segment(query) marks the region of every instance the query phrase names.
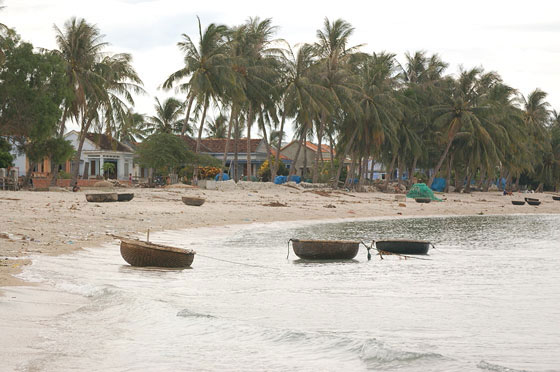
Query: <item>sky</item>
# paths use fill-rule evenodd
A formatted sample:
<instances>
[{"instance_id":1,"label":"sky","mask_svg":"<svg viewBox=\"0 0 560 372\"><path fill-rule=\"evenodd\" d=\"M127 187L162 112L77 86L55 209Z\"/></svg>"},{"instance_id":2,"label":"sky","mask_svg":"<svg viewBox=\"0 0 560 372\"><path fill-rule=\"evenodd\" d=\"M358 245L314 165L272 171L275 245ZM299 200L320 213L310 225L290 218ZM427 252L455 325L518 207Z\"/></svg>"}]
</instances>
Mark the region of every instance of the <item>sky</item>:
<instances>
[{"instance_id":1,"label":"sky","mask_svg":"<svg viewBox=\"0 0 560 372\"><path fill-rule=\"evenodd\" d=\"M75 16L97 25L110 45L107 51L116 53L127 52L133 55L133 64L143 81L148 95L136 97L136 111L152 116L155 97L164 98L175 95L174 91L164 91L159 88L168 76L182 67L182 55L177 46L183 32L198 42L197 15L201 20L203 28L210 23L221 23L230 26L241 24L249 17L271 18L278 27L277 37L287 40L291 44L316 41L316 30L322 28L325 16L332 20L341 18L349 22L355 29L350 45L364 44L361 50L368 53L385 51L395 53L399 62L404 62L404 53L424 50L430 54L436 53L449 64L448 73L456 73L461 65L466 69L481 65L485 70L498 72L506 83L526 95L537 87L548 93L548 101L555 110L560 111L560 1L504 1L500 0L442 1L437 0L365 1L348 0L342 1L230 1L215 0L197 1L169 0L3 0L4 9L0 13L0 22L16 29L23 39L38 47L56 49L54 25L61 28L68 19Z\"/></svg>"}]
</instances>

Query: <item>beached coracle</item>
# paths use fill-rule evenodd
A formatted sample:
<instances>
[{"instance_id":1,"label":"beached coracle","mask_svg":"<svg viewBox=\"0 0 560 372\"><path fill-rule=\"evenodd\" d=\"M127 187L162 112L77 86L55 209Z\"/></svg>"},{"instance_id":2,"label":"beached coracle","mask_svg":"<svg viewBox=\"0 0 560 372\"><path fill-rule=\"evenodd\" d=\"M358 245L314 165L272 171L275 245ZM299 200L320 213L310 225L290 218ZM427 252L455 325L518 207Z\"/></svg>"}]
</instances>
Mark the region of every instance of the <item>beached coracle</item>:
<instances>
[{"instance_id":1,"label":"beached coracle","mask_svg":"<svg viewBox=\"0 0 560 372\"><path fill-rule=\"evenodd\" d=\"M204 205L205 200L204 198L190 197L182 197L182 200L184 204L191 206L201 206L203 203Z\"/></svg>"},{"instance_id":2,"label":"beached coracle","mask_svg":"<svg viewBox=\"0 0 560 372\"><path fill-rule=\"evenodd\" d=\"M294 252L299 258L310 260L334 260L353 259L357 255L359 248L359 241L344 241L322 240L307 240L291 239Z\"/></svg>"},{"instance_id":3,"label":"beached coracle","mask_svg":"<svg viewBox=\"0 0 560 372\"><path fill-rule=\"evenodd\" d=\"M192 250L173 247L137 240L121 238L120 252L124 260L132 266L145 267L185 268L191 266L196 252Z\"/></svg>"},{"instance_id":4,"label":"beached coracle","mask_svg":"<svg viewBox=\"0 0 560 372\"><path fill-rule=\"evenodd\" d=\"M390 240L376 241L375 243L376 249L382 253L390 253L402 255L423 255L427 254L431 243L429 241L415 240L411 240L400 239L396 240Z\"/></svg>"},{"instance_id":5,"label":"beached coracle","mask_svg":"<svg viewBox=\"0 0 560 372\"><path fill-rule=\"evenodd\" d=\"M415 201L418 203L430 203L431 201L431 199L429 198L415 198Z\"/></svg>"},{"instance_id":6,"label":"beached coracle","mask_svg":"<svg viewBox=\"0 0 560 372\"><path fill-rule=\"evenodd\" d=\"M132 200L134 196L134 193L118 193L118 200L119 202L128 201Z\"/></svg>"},{"instance_id":7,"label":"beached coracle","mask_svg":"<svg viewBox=\"0 0 560 372\"><path fill-rule=\"evenodd\" d=\"M556 201L560 201L560 196L552 196L552 199Z\"/></svg>"},{"instance_id":8,"label":"beached coracle","mask_svg":"<svg viewBox=\"0 0 560 372\"><path fill-rule=\"evenodd\" d=\"M541 204L542 203L538 200L526 200L528 205L537 206Z\"/></svg>"},{"instance_id":9,"label":"beached coracle","mask_svg":"<svg viewBox=\"0 0 560 372\"><path fill-rule=\"evenodd\" d=\"M118 197L117 193L98 193L94 194L86 194L86 200L89 202L114 202L118 201Z\"/></svg>"},{"instance_id":10,"label":"beached coracle","mask_svg":"<svg viewBox=\"0 0 560 372\"><path fill-rule=\"evenodd\" d=\"M524 205L525 203L525 201L512 200L512 204L515 205Z\"/></svg>"}]
</instances>

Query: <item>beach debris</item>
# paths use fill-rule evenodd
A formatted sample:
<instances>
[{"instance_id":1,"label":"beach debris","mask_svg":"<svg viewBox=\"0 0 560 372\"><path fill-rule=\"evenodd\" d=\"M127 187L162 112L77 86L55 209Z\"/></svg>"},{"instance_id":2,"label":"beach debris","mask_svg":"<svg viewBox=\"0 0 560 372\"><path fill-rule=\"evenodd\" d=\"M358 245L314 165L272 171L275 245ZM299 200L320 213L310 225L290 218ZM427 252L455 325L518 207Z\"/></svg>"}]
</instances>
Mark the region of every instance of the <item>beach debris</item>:
<instances>
[{"instance_id":1,"label":"beach debris","mask_svg":"<svg viewBox=\"0 0 560 372\"><path fill-rule=\"evenodd\" d=\"M328 204L323 206L325 207L323 208L336 208L336 206L332 204Z\"/></svg>"},{"instance_id":2,"label":"beach debris","mask_svg":"<svg viewBox=\"0 0 560 372\"><path fill-rule=\"evenodd\" d=\"M10 234L4 233L0 233L0 238L3 239L11 240L10 236L8 235Z\"/></svg>"},{"instance_id":3,"label":"beach debris","mask_svg":"<svg viewBox=\"0 0 560 372\"><path fill-rule=\"evenodd\" d=\"M401 207L406 207L406 203L399 203L398 206Z\"/></svg>"},{"instance_id":4,"label":"beach debris","mask_svg":"<svg viewBox=\"0 0 560 372\"><path fill-rule=\"evenodd\" d=\"M278 201L274 201L266 204L263 204L263 206L276 207L288 207L288 204L286 203L282 203Z\"/></svg>"}]
</instances>

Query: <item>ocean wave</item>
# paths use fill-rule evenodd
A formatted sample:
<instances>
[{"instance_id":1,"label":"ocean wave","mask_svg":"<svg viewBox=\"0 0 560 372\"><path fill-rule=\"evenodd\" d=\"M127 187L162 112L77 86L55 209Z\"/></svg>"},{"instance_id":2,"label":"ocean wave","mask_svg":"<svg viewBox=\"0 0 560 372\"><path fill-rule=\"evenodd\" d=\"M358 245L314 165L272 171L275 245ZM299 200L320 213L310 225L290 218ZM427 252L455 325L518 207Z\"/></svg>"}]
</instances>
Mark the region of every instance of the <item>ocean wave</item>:
<instances>
[{"instance_id":1,"label":"ocean wave","mask_svg":"<svg viewBox=\"0 0 560 372\"><path fill-rule=\"evenodd\" d=\"M477 364L477 368L489 371L498 372L531 372L527 370L520 370L507 367L498 365L496 364L489 363L483 360L482 360Z\"/></svg>"},{"instance_id":2,"label":"ocean wave","mask_svg":"<svg viewBox=\"0 0 560 372\"><path fill-rule=\"evenodd\" d=\"M177 314L178 317L182 317L189 318L187 317L202 318L216 318L216 317L209 314L204 314L195 312L188 309L184 309L180 311Z\"/></svg>"},{"instance_id":3,"label":"ocean wave","mask_svg":"<svg viewBox=\"0 0 560 372\"><path fill-rule=\"evenodd\" d=\"M360 354L360 358L367 364L376 363L382 364L398 362L411 362L422 359L440 359L445 357L441 354L429 352L419 352L393 349L393 348L386 347L384 343L375 339L364 341Z\"/></svg>"}]
</instances>

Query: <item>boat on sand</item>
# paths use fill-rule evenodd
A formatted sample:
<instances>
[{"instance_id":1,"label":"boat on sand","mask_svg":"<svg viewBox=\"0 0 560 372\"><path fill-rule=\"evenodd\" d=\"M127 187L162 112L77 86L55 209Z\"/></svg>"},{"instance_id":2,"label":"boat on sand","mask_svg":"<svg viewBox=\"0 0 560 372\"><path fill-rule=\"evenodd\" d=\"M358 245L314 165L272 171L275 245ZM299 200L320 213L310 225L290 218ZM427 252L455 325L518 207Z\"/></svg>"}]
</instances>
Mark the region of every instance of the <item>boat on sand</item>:
<instances>
[{"instance_id":1,"label":"boat on sand","mask_svg":"<svg viewBox=\"0 0 560 372\"><path fill-rule=\"evenodd\" d=\"M86 194L86 200L89 202L114 202L118 201L118 197L117 193L96 193L92 194Z\"/></svg>"},{"instance_id":2,"label":"boat on sand","mask_svg":"<svg viewBox=\"0 0 560 372\"><path fill-rule=\"evenodd\" d=\"M359 241L316 240L307 240L291 239L294 252L299 258L310 260L334 260L353 259L357 255L359 248Z\"/></svg>"},{"instance_id":3,"label":"boat on sand","mask_svg":"<svg viewBox=\"0 0 560 372\"><path fill-rule=\"evenodd\" d=\"M132 239L121 238L120 252L124 260L132 266L145 267L185 268L191 266L196 252L193 250L168 246Z\"/></svg>"},{"instance_id":4,"label":"boat on sand","mask_svg":"<svg viewBox=\"0 0 560 372\"><path fill-rule=\"evenodd\" d=\"M182 197L182 200L184 204L191 206L201 206L203 203L204 205L205 200L204 198L190 197Z\"/></svg>"}]
</instances>

